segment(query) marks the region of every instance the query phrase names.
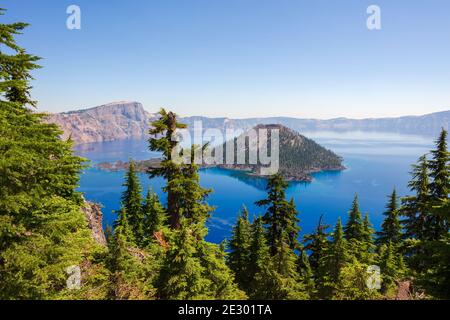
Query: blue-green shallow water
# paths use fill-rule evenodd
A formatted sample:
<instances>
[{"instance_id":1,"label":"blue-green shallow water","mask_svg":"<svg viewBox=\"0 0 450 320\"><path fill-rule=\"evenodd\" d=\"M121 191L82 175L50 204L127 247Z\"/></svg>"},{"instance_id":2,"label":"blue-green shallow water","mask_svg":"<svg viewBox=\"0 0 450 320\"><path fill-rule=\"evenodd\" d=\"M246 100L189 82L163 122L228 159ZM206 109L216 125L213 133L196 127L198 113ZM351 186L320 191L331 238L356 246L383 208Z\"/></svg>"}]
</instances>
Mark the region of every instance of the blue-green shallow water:
<instances>
[{"instance_id":1,"label":"blue-green shallow water","mask_svg":"<svg viewBox=\"0 0 450 320\"><path fill-rule=\"evenodd\" d=\"M432 148L433 138L380 133L353 132L349 133L317 132L304 134L342 156L347 170L340 172L324 172L315 174L313 183L291 183L287 191L288 198L294 197L300 214L302 234L311 232L322 213L327 224L334 224L339 215L346 221L346 215L355 193L358 193L362 210L369 213L375 228L380 226L387 195L396 187L399 195L408 194L407 185L409 178L410 165L420 156ZM228 237L237 215L242 206L246 205L252 215L263 214L263 209L254 206L254 202L265 197L265 179L247 176L243 173L214 168L200 171L201 186L214 189L207 202L216 207L208 224L209 232L207 239L217 243ZM103 204L104 224L112 224L116 215L111 211L119 209L124 172L107 172L92 167L84 171L81 177L79 190L84 193L87 199ZM105 161L127 160L131 157L138 160L158 156L148 151L146 141L121 141L81 145L76 148L76 153L91 160L92 164ZM146 174L139 174L145 191L150 187L158 193L162 201L166 201L165 196L161 191L164 181L158 178L150 180Z\"/></svg>"}]
</instances>

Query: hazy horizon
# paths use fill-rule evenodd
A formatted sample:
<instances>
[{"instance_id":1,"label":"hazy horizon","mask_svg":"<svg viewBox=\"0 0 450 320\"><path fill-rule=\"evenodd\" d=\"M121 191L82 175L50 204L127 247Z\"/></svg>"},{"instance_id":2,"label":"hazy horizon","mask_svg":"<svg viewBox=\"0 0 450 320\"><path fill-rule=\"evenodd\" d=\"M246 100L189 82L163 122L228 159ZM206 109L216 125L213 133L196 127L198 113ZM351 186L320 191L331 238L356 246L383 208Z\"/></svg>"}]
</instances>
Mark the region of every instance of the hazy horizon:
<instances>
[{"instance_id":1,"label":"hazy horizon","mask_svg":"<svg viewBox=\"0 0 450 320\"><path fill-rule=\"evenodd\" d=\"M135 1L124 4L120 1L36 1L17 0L3 5L9 11L2 17L6 22L25 21L32 25L18 38L19 44L27 48L28 52L45 58L39 63L44 67L35 72L33 95L41 111L60 112L101 105L110 101L123 100L140 101L150 112L163 106L182 115L240 118L280 116L298 118L328 119L342 117L357 119L421 115L450 109L450 1L440 0L422 2L374 0L347 1L247 0L208 1L202 0ZM74 4L81 8L81 30L70 30L66 27L67 7ZM367 8L374 4L380 7L381 30L369 30L366 24L368 17Z\"/></svg>"},{"instance_id":2,"label":"hazy horizon","mask_svg":"<svg viewBox=\"0 0 450 320\"><path fill-rule=\"evenodd\" d=\"M404 117L411 116L421 116L436 113L446 112L450 112L450 106L449 108L441 110L419 114L405 114L396 116L364 117L347 117L343 116L323 118L315 117L289 116L281 115L274 115L270 116L263 115L259 115L244 117L232 117L224 115L219 115L211 116L199 114L179 114L179 116L184 117L194 117L198 116L210 118L220 118L235 119L264 118L271 118L275 117L280 118L292 118L303 119L326 120L330 120L339 118L343 118L359 120L369 119L392 118ZM151 113L155 113L162 107L166 108L166 106L157 107L153 109L148 107L139 101L133 100L120 100L118 101L113 101L94 106L84 106L68 110L52 112L52 111L42 109L41 112L58 113L63 113L70 112L87 110L108 105L124 103L141 103L145 111Z\"/></svg>"}]
</instances>

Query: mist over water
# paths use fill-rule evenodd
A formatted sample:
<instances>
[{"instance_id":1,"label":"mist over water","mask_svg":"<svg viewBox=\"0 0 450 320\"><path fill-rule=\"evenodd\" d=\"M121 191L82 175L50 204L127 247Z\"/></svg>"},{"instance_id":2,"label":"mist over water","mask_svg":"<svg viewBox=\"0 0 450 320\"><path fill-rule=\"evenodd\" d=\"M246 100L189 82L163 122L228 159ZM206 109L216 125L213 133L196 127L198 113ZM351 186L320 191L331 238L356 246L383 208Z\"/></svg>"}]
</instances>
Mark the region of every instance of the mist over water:
<instances>
[{"instance_id":1,"label":"mist over water","mask_svg":"<svg viewBox=\"0 0 450 320\"><path fill-rule=\"evenodd\" d=\"M422 155L433 147L433 137L398 134L392 133L355 131L351 132L303 132L301 133L343 157L346 170L339 172L325 172L314 174L314 179L312 183L294 182L290 183L287 193L288 198L294 197L298 209L302 234L312 232L322 213L327 224L334 225L339 215L345 221L355 193L358 193L362 212L368 212L374 227L378 229L382 221L382 214L387 201L387 197L395 186L400 196L410 193L407 187L411 165ZM157 153L149 152L147 140L126 140L120 141L86 144L76 147L75 153L91 160L91 167L85 170L81 177L79 190L84 193L86 199L103 204L104 225L113 223L117 216L113 211L119 209L125 171L113 172L103 171L94 167L96 163L107 161L127 161L131 159L140 160L158 157ZM208 223L209 231L208 240L218 243L229 236L231 228L242 205L247 206L251 216L263 214L264 210L255 206L254 202L265 197L266 179L248 176L241 172L213 168L200 170L201 186L214 189L207 201L216 208ZM145 174L139 174L145 192L151 187L160 197L164 203L167 199L161 189L165 182L160 178L151 179Z\"/></svg>"}]
</instances>

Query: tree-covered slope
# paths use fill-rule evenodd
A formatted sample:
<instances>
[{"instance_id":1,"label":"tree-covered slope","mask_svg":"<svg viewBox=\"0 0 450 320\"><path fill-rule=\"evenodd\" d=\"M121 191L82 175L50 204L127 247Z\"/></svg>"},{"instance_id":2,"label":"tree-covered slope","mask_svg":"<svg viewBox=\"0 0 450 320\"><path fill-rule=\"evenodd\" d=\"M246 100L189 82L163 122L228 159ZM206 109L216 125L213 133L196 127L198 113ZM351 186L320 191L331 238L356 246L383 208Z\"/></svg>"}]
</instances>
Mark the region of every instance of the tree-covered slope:
<instances>
[{"instance_id":1,"label":"tree-covered slope","mask_svg":"<svg viewBox=\"0 0 450 320\"><path fill-rule=\"evenodd\" d=\"M314 141L284 126L270 124L272 125L259 125L253 128L257 133L262 129L267 130L267 138L258 142L260 150L268 150L269 157L271 153L272 130L278 130L279 152L279 171L286 180L306 181L311 179L311 173L329 170L343 170L342 158L331 151L323 147ZM221 166L229 169L246 170L251 171L253 174L260 175L261 169L264 165L258 160L258 164L250 164L249 160L249 152L251 145L248 140L245 145L246 164L238 164L237 158L238 140L243 138L248 132L234 139L235 151L235 162L232 164L225 164ZM226 157L226 149L225 144L221 146L224 151L224 160Z\"/></svg>"}]
</instances>

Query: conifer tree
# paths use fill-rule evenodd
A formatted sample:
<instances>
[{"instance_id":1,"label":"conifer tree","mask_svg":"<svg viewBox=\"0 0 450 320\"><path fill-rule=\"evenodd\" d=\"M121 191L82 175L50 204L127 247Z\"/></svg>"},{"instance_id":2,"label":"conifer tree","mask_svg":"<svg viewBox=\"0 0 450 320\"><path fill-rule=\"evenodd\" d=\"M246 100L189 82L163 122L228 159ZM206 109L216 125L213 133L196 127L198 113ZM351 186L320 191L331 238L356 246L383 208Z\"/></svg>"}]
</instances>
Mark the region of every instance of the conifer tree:
<instances>
[{"instance_id":1,"label":"conifer tree","mask_svg":"<svg viewBox=\"0 0 450 320\"><path fill-rule=\"evenodd\" d=\"M200 181L197 164L191 163L182 165L181 173L183 173L176 183L181 190L177 190L177 202L178 212L182 218L183 217L189 220L191 224L196 224L200 227L196 230L200 231L206 222L214 208L209 205L206 200L208 196L213 190L203 188L200 185Z\"/></svg>"},{"instance_id":2,"label":"conifer tree","mask_svg":"<svg viewBox=\"0 0 450 320\"><path fill-rule=\"evenodd\" d=\"M386 244L382 244L379 250L380 260L379 264L381 271L381 287L382 293L388 296L392 296L393 292L395 292L397 281L400 281L405 272L405 267L402 255L398 253L398 249L395 245L390 242Z\"/></svg>"},{"instance_id":3,"label":"conifer tree","mask_svg":"<svg viewBox=\"0 0 450 320\"><path fill-rule=\"evenodd\" d=\"M144 217L143 230L146 243L148 244L153 237L156 232L161 231L164 226L167 219L165 210L160 202L158 197L155 193L150 190L148 190L146 198L142 208Z\"/></svg>"},{"instance_id":4,"label":"conifer tree","mask_svg":"<svg viewBox=\"0 0 450 320\"><path fill-rule=\"evenodd\" d=\"M203 277L205 271L200 261L196 256L196 240L191 229L181 220L179 229L174 233L170 239L170 246L163 263L158 282L159 296L162 299L205 299L210 293L208 289L211 285L210 280Z\"/></svg>"},{"instance_id":5,"label":"conifer tree","mask_svg":"<svg viewBox=\"0 0 450 320\"><path fill-rule=\"evenodd\" d=\"M309 297L315 297L317 293L314 277L314 273L309 262L309 257L305 249L303 247L298 258L298 271L301 278L304 284L305 289Z\"/></svg>"},{"instance_id":6,"label":"conifer tree","mask_svg":"<svg viewBox=\"0 0 450 320\"><path fill-rule=\"evenodd\" d=\"M178 152L178 143L176 139L177 129L181 129L186 128L186 125L182 124L177 121L177 115L172 112L167 112L163 108L159 112L160 118L151 123L152 127L149 132L150 136L149 143L151 151L162 152L163 159L160 166L155 168L149 168L150 177L162 176L168 182L163 189L167 194L167 208L170 226L175 229L180 227L179 220L181 219L180 206L180 201L185 191L180 183L182 179L181 164L172 159L173 154Z\"/></svg>"},{"instance_id":7,"label":"conifer tree","mask_svg":"<svg viewBox=\"0 0 450 320\"><path fill-rule=\"evenodd\" d=\"M164 260L159 278L159 295L164 299L205 299L209 298L220 299L235 299L245 297L244 293L237 288L231 271L226 265L223 251L217 245L206 242L204 238L207 233L206 222L214 208L208 205L206 199L211 190L205 189L200 186L198 169L192 158L196 147L192 146L190 153L185 154L178 149L178 143L175 138L176 130L187 127L177 122L175 114L161 109L160 118L152 123L150 146L151 151L159 151L163 153L163 159L160 167L150 169L150 177L161 176L166 179L167 183L163 189L168 195L167 210L172 231L168 233L169 239L169 249ZM181 162L173 158L174 152L186 160L189 155L191 161Z\"/></svg>"},{"instance_id":8,"label":"conifer tree","mask_svg":"<svg viewBox=\"0 0 450 320\"><path fill-rule=\"evenodd\" d=\"M235 275L236 281L243 290L247 291L251 280L249 270L250 261L249 261L251 252L250 248L252 240L251 235L251 225L249 221L247 209L244 207L241 214L238 218L237 222L232 231L232 236L228 244L230 252L228 256L228 264Z\"/></svg>"},{"instance_id":9,"label":"conifer tree","mask_svg":"<svg viewBox=\"0 0 450 320\"><path fill-rule=\"evenodd\" d=\"M374 230L370 221L368 213L366 213L363 222L363 231L362 240L358 249L360 250L359 258L360 258L362 262L369 264L373 263L375 250L374 237Z\"/></svg>"},{"instance_id":10,"label":"conifer tree","mask_svg":"<svg viewBox=\"0 0 450 320\"><path fill-rule=\"evenodd\" d=\"M429 248L427 248L431 253L430 266L429 270L421 280L425 284L428 291L435 297L443 299L450 299L450 233L447 233L447 235L442 237L439 241L435 241L429 242ZM448 221L450 220L450 200L442 201L441 205L433 209L432 213Z\"/></svg>"},{"instance_id":11,"label":"conifer tree","mask_svg":"<svg viewBox=\"0 0 450 320\"><path fill-rule=\"evenodd\" d=\"M287 239L282 243L278 244L279 248L275 257L270 257L270 249L267 243L262 218L256 218L252 225L252 240L250 254L249 272L251 276L250 288L247 293L251 299L274 299L278 300L287 299L305 299L307 296L306 290L297 270L296 263L297 258L294 254L288 243Z\"/></svg>"},{"instance_id":12,"label":"conifer tree","mask_svg":"<svg viewBox=\"0 0 450 320\"><path fill-rule=\"evenodd\" d=\"M274 279L276 282L275 287L277 290L271 299L280 300L302 300L308 298L307 289L306 291L304 279L301 278L297 268L297 260L298 258L290 246L286 235L282 242L278 244L278 250L272 261L273 261L276 273Z\"/></svg>"},{"instance_id":13,"label":"conifer tree","mask_svg":"<svg viewBox=\"0 0 450 320\"><path fill-rule=\"evenodd\" d=\"M102 251L94 242L81 209L83 198L76 190L84 159L72 155L72 142L59 140L61 132L57 125L44 123L43 119L47 116L30 109L37 104L31 97L31 72L39 67L37 63L39 58L27 52L17 44L16 37L27 27L26 23L0 24L0 180L0 299L43 299L82 298L90 295L101 298L103 292L90 286L92 278L87 274L104 274L81 268L86 275L83 281L84 289L72 294L66 290L67 268L71 266L93 265L94 261L94 254ZM0 15L4 15L4 10L0 8ZM97 265L97 270L104 269Z\"/></svg>"},{"instance_id":14,"label":"conifer tree","mask_svg":"<svg viewBox=\"0 0 450 320\"><path fill-rule=\"evenodd\" d=\"M251 239L248 269L249 276L251 280L249 284L250 288L246 291L251 299L262 299L271 289L266 281L267 277L271 275L271 270L272 264L268 245L265 236L265 232L262 220L261 218L256 218L251 226Z\"/></svg>"},{"instance_id":15,"label":"conifer tree","mask_svg":"<svg viewBox=\"0 0 450 320\"><path fill-rule=\"evenodd\" d=\"M205 270L204 277L210 280L210 285L208 289L210 292L207 297L207 299L231 300L242 299L248 298L244 291L240 290L236 284L234 275L225 262L225 254L221 247L218 245L204 241L200 241L197 246L197 254L204 269Z\"/></svg>"},{"instance_id":16,"label":"conifer tree","mask_svg":"<svg viewBox=\"0 0 450 320\"><path fill-rule=\"evenodd\" d=\"M441 133L436 142L436 149L431 151L432 158L429 162L430 175L432 178L430 185L430 191L433 203L434 206L438 206L440 203L449 199L450 187L450 153L447 148L447 130L442 129ZM438 215L432 215L429 217L432 230L431 233L431 237L433 240L437 240L444 236L448 233L449 221Z\"/></svg>"},{"instance_id":17,"label":"conifer tree","mask_svg":"<svg viewBox=\"0 0 450 320\"><path fill-rule=\"evenodd\" d=\"M281 243L282 240L286 235L290 246L293 250L298 247L298 243L297 239L299 231L297 213L293 201L290 202L286 200L285 191L288 185L280 174L275 174L269 178L267 186L267 198L256 202L256 205L262 207L267 207L266 212L263 218L264 223L268 226L267 236L268 244L270 248L272 256L276 254L278 250L277 244Z\"/></svg>"},{"instance_id":18,"label":"conifer tree","mask_svg":"<svg viewBox=\"0 0 450 320\"><path fill-rule=\"evenodd\" d=\"M114 224L114 231L108 242L109 252L107 261L108 267L111 273L110 286L110 299L127 300L142 300L155 299L157 296L157 290L155 284L161 265L161 260L163 256L163 248L158 246L146 247L146 250L139 248L136 243L134 233L129 223L127 212L125 208L121 208Z\"/></svg>"},{"instance_id":19,"label":"conifer tree","mask_svg":"<svg viewBox=\"0 0 450 320\"><path fill-rule=\"evenodd\" d=\"M142 243L144 236L143 228L144 220L144 214L142 208L142 188L138 177L136 173L135 162L130 160L129 168L126 174L124 186L126 188L122 196L122 205L126 211L128 217L128 221L131 229L134 235L135 240L138 244Z\"/></svg>"},{"instance_id":20,"label":"conifer tree","mask_svg":"<svg viewBox=\"0 0 450 320\"><path fill-rule=\"evenodd\" d=\"M325 287L323 291L322 297L330 298L336 293L337 285L339 279L340 273L345 264L349 262L350 258L348 250L348 243L344 237L344 233L340 217L339 217L332 236L332 240L330 244L327 256L327 262L328 272L327 279L325 283Z\"/></svg>"},{"instance_id":21,"label":"conifer tree","mask_svg":"<svg viewBox=\"0 0 450 320\"><path fill-rule=\"evenodd\" d=\"M363 232L364 234L362 215L359 208L358 197L359 196L355 195L352 205L351 209L349 212L349 217L346 225L344 229L345 236L348 241L354 239L358 241L363 241Z\"/></svg>"},{"instance_id":22,"label":"conifer tree","mask_svg":"<svg viewBox=\"0 0 450 320\"><path fill-rule=\"evenodd\" d=\"M313 272L316 286L319 296L323 294L323 292L325 285L327 273L328 272L326 262L327 257L329 248L328 232L326 230L330 227L323 223L323 215L321 215L318 224L314 233L310 234L304 236L305 249L310 252L309 259L309 263Z\"/></svg>"},{"instance_id":23,"label":"conifer tree","mask_svg":"<svg viewBox=\"0 0 450 320\"><path fill-rule=\"evenodd\" d=\"M114 223L114 234L121 235L119 236L125 240L123 241L127 243L131 246L132 246L136 245L136 241L134 232L130 225L128 215L127 209L123 207L119 210L117 219Z\"/></svg>"},{"instance_id":24,"label":"conifer tree","mask_svg":"<svg viewBox=\"0 0 450 320\"><path fill-rule=\"evenodd\" d=\"M389 199L389 202L386 207L386 211L384 213L385 218L383 222L381 227L381 231L377 232L378 237L376 241L377 245L386 244L391 243L396 246L399 246L402 239L402 229L399 217L399 211L397 194L395 189L394 189Z\"/></svg>"},{"instance_id":25,"label":"conifer tree","mask_svg":"<svg viewBox=\"0 0 450 320\"><path fill-rule=\"evenodd\" d=\"M404 197L402 200L401 214L406 217L402 222L405 229L405 237L415 239L422 241L431 238L431 230L429 221L430 209L430 198L428 161L425 155L420 157L417 164L413 165L413 169L411 173L412 179L408 184L411 191L415 193L415 195Z\"/></svg>"}]
</instances>

